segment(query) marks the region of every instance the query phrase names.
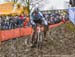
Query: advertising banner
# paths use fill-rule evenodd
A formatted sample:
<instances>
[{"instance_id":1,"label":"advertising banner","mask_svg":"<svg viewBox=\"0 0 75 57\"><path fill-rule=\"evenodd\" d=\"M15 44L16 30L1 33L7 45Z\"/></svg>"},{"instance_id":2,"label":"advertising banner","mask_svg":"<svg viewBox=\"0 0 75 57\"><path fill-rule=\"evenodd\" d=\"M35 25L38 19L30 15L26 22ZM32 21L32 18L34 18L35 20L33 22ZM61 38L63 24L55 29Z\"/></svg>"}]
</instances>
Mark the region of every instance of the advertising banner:
<instances>
[{"instance_id":1,"label":"advertising banner","mask_svg":"<svg viewBox=\"0 0 75 57\"><path fill-rule=\"evenodd\" d=\"M68 9L69 14L69 18L71 22L75 25L75 7L72 7Z\"/></svg>"}]
</instances>

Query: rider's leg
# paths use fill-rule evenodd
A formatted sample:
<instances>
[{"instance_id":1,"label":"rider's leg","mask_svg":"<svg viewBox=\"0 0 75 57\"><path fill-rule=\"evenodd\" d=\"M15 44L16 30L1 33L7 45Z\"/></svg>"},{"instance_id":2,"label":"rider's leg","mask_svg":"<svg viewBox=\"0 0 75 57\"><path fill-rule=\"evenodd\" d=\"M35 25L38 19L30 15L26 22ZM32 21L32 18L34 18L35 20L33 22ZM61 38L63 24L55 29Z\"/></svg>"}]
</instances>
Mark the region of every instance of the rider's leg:
<instances>
[{"instance_id":1,"label":"rider's leg","mask_svg":"<svg viewBox=\"0 0 75 57\"><path fill-rule=\"evenodd\" d=\"M32 26L32 27L34 30L34 32L36 28L36 24L32 19L30 22Z\"/></svg>"},{"instance_id":2,"label":"rider's leg","mask_svg":"<svg viewBox=\"0 0 75 57\"><path fill-rule=\"evenodd\" d=\"M46 37L46 34L48 30L48 25L45 25L44 28L44 37Z\"/></svg>"},{"instance_id":3,"label":"rider's leg","mask_svg":"<svg viewBox=\"0 0 75 57\"><path fill-rule=\"evenodd\" d=\"M44 24L44 37L46 37L46 33L48 30L48 22L44 19L42 19Z\"/></svg>"},{"instance_id":4,"label":"rider's leg","mask_svg":"<svg viewBox=\"0 0 75 57\"><path fill-rule=\"evenodd\" d=\"M36 26L34 25L32 25L33 31L34 29L32 37L32 42L36 39L34 39L36 31Z\"/></svg>"},{"instance_id":5,"label":"rider's leg","mask_svg":"<svg viewBox=\"0 0 75 57\"><path fill-rule=\"evenodd\" d=\"M36 29L36 24L32 19L31 22L30 22L34 31L33 32L31 42L32 40L32 46L30 47L35 47L35 41L36 43L35 39L36 41L35 37Z\"/></svg>"}]
</instances>

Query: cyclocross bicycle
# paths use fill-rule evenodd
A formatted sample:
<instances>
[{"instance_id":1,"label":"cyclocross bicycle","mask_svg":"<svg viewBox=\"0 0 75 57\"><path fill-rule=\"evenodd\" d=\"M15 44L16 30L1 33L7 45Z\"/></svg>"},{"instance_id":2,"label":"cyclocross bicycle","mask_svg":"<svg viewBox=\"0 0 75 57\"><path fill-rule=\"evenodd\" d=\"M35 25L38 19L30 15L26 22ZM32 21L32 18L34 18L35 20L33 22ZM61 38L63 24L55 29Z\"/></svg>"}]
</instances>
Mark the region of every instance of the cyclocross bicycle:
<instances>
[{"instance_id":1,"label":"cyclocross bicycle","mask_svg":"<svg viewBox=\"0 0 75 57\"><path fill-rule=\"evenodd\" d=\"M33 33L32 40L32 44L39 48L42 48L43 41L44 35L44 26L39 24L38 22L36 25L36 27Z\"/></svg>"}]
</instances>

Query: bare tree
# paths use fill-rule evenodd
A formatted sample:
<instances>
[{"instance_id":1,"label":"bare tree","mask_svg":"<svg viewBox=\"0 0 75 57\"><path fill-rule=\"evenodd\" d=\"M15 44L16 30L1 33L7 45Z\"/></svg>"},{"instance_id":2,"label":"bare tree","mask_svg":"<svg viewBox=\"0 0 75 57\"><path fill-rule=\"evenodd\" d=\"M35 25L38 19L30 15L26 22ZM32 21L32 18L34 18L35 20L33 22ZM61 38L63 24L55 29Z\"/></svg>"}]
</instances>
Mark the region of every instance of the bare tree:
<instances>
[{"instance_id":1,"label":"bare tree","mask_svg":"<svg viewBox=\"0 0 75 57\"><path fill-rule=\"evenodd\" d=\"M16 5L21 4L21 6L26 7L28 6L28 0L15 0L13 1L17 3L14 4L14 8L13 11L15 11L16 10L18 6Z\"/></svg>"}]
</instances>

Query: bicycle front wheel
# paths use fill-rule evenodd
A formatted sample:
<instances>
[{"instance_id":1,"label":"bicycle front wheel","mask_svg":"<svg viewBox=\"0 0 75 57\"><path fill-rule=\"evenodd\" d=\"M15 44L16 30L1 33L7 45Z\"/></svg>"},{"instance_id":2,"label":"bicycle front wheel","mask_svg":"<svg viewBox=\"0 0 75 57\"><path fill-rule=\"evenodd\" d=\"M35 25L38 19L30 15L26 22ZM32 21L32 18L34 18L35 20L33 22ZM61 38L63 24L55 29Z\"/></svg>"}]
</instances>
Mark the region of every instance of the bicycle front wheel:
<instances>
[{"instance_id":1,"label":"bicycle front wheel","mask_svg":"<svg viewBox=\"0 0 75 57\"><path fill-rule=\"evenodd\" d=\"M44 34L45 33L42 32L38 33L37 43L38 47L38 48L42 48L43 42Z\"/></svg>"}]
</instances>

